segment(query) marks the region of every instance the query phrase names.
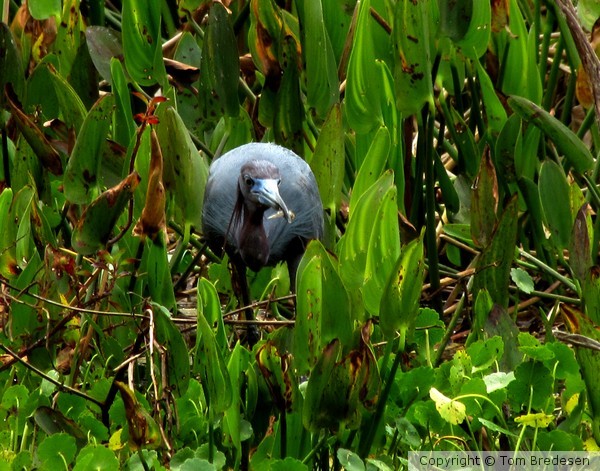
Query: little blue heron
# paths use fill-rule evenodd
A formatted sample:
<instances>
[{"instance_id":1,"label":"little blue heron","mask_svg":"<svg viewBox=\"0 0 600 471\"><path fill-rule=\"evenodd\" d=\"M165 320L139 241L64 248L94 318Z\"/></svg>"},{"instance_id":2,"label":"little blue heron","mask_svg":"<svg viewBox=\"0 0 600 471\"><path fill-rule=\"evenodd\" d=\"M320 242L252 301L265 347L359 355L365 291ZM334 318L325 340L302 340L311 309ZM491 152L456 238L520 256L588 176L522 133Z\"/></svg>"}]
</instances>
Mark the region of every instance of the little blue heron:
<instances>
[{"instance_id":1,"label":"little blue heron","mask_svg":"<svg viewBox=\"0 0 600 471\"><path fill-rule=\"evenodd\" d=\"M251 303L246 275L246 266L255 272L266 266L272 266L281 261L287 262L292 290L295 291L296 272L307 243L312 239L320 239L323 234L323 208L315 178L308 164L292 151L274 144L260 143L250 143L229 151L211 164L204 198L203 213L203 232L209 245L214 252L219 253L224 249L228 254L232 264L234 286L237 285L241 299L246 307ZM257 328L247 330L250 345L258 339ZM249 307L246 311L247 320L253 320L253 310Z\"/></svg>"}]
</instances>

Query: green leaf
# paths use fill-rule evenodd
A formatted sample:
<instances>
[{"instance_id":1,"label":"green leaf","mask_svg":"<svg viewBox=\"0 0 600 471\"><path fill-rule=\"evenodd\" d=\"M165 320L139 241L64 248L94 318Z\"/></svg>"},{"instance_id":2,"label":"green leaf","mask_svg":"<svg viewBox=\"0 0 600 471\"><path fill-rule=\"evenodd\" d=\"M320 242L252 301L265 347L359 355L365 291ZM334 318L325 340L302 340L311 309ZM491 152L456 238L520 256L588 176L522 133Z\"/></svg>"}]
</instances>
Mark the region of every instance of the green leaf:
<instances>
[{"instance_id":1,"label":"green leaf","mask_svg":"<svg viewBox=\"0 0 600 471\"><path fill-rule=\"evenodd\" d=\"M166 350L166 355L167 377L162 379L169 381L165 384L172 390L176 391L180 395L184 395L188 388L190 377L190 370L189 353L184 339L178 327L172 322L170 312L163 306L153 303L154 311L154 319L156 331L156 341Z\"/></svg>"},{"instance_id":2,"label":"green leaf","mask_svg":"<svg viewBox=\"0 0 600 471\"><path fill-rule=\"evenodd\" d=\"M88 445L80 451L77 457L76 463L73 469L75 471L85 471L93 468L96 471L110 471L119 468L119 462L113 451L103 445Z\"/></svg>"},{"instance_id":3,"label":"green leaf","mask_svg":"<svg viewBox=\"0 0 600 471\"><path fill-rule=\"evenodd\" d=\"M491 8L489 3L477 1L472 2L468 0L460 0L464 10L468 10L468 7L463 4L468 3L472 3L472 10L470 15L470 20L468 23L468 28L464 36L455 38L455 44L465 56L477 62L480 57L487 51L491 33ZM457 21L466 23L466 18L458 13ZM454 7L455 2L438 2L442 4L448 4Z\"/></svg>"},{"instance_id":4,"label":"green leaf","mask_svg":"<svg viewBox=\"0 0 600 471\"><path fill-rule=\"evenodd\" d=\"M67 164L64 179L64 190L66 198L73 203L84 204L88 203L95 197L99 187L99 174L101 163L102 148L109 131L114 107L114 95L108 94L99 99L87 115L84 121Z\"/></svg>"},{"instance_id":5,"label":"green leaf","mask_svg":"<svg viewBox=\"0 0 600 471\"><path fill-rule=\"evenodd\" d=\"M553 141L559 153L563 155L569 164L579 173L584 173L592 168L594 160L590 152L581 139L561 122L546 111L527 99L519 96L511 96L508 101L509 106L524 119L537 127L548 137Z\"/></svg>"},{"instance_id":6,"label":"green leaf","mask_svg":"<svg viewBox=\"0 0 600 471\"><path fill-rule=\"evenodd\" d=\"M309 2L303 1L296 2L299 10L303 35L303 48L307 88L307 103L315 109L318 116L323 117L327 115L332 105L339 99L339 84L337 76L337 67L330 39L325 28L322 0L314 0Z\"/></svg>"},{"instance_id":7,"label":"green leaf","mask_svg":"<svg viewBox=\"0 0 600 471\"><path fill-rule=\"evenodd\" d=\"M123 51L125 59L125 65L131 77L142 86L150 86L156 84L167 85L166 74L162 60L161 38L160 34L161 20L160 2L147 2L143 0L130 0L123 3L122 12Z\"/></svg>"},{"instance_id":8,"label":"green leaf","mask_svg":"<svg viewBox=\"0 0 600 471\"><path fill-rule=\"evenodd\" d=\"M59 433L46 437L39 445L37 449L37 456L45 469L63 469L74 461L77 449L75 438L65 433Z\"/></svg>"},{"instance_id":9,"label":"green leaf","mask_svg":"<svg viewBox=\"0 0 600 471\"><path fill-rule=\"evenodd\" d=\"M81 218L77 223L72 234L72 245L75 250L84 255L90 255L106 245L115 226L117 221L128 202L132 197L136 187L139 183L139 175L135 172L130 175L118 185L104 192L89 205L84 212Z\"/></svg>"},{"instance_id":10,"label":"green leaf","mask_svg":"<svg viewBox=\"0 0 600 471\"><path fill-rule=\"evenodd\" d=\"M396 4L392 37L394 50L397 58L395 63L394 76L395 81L396 103L399 111L406 116L418 113L425 104L433 101L432 66L431 35L433 31L433 19L436 15L435 9L437 2L430 2L407 0L401 0Z\"/></svg>"},{"instance_id":11,"label":"green leaf","mask_svg":"<svg viewBox=\"0 0 600 471\"><path fill-rule=\"evenodd\" d=\"M120 35L112 29L102 26L90 26L85 30L86 42L92 61L96 69L105 80L112 86L114 86L113 82L112 63L115 58L118 61L121 67L125 67L119 59L123 54Z\"/></svg>"},{"instance_id":12,"label":"green leaf","mask_svg":"<svg viewBox=\"0 0 600 471\"><path fill-rule=\"evenodd\" d=\"M25 84L23 67L20 55L14 38L11 31L6 23L2 22L0 24L0 70L2 70L0 77L0 105L4 106L5 102L4 90L6 85L10 82L19 100L23 100L23 92L25 88Z\"/></svg>"},{"instance_id":13,"label":"green leaf","mask_svg":"<svg viewBox=\"0 0 600 471\"><path fill-rule=\"evenodd\" d=\"M341 111L338 105L332 107L330 112L321 130L315 151L310 163L318 185L324 208L329 208L332 214L336 214L341 203L344 172L345 157L344 146L344 136Z\"/></svg>"},{"instance_id":14,"label":"green leaf","mask_svg":"<svg viewBox=\"0 0 600 471\"><path fill-rule=\"evenodd\" d=\"M475 60L477 75L480 84L485 111L488 119L487 124L493 133L500 133L504 127L507 121L507 113L498 96L491 80L483 67L478 60ZM476 5L486 5L489 9L489 5L485 2L475 2ZM487 30L489 31L489 22Z\"/></svg>"},{"instance_id":15,"label":"green leaf","mask_svg":"<svg viewBox=\"0 0 600 471\"><path fill-rule=\"evenodd\" d=\"M434 402L436 407L442 418L450 424L457 425L463 422L466 418L466 406L459 401L453 400L447 397L435 388L431 388L429 392L431 398Z\"/></svg>"},{"instance_id":16,"label":"green leaf","mask_svg":"<svg viewBox=\"0 0 600 471\"><path fill-rule=\"evenodd\" d=\"M499 199L498 186L498 181L496 175L496 171L493 163L489 151L485 151L481 160L478 174L472 186L471 213L471 233L474 243L480 247L485 247L490 243L497 224L497 211Z\"/></svg>"},{"instance_id":17,"label":"green leaf","mask_svg":"<svg viewBox=\"0 0 600 471\"><path fill-rule=\"evenodd\" d=\"M530 405L533 411L547 410L549 404L552 408L552 394L553 380L551 372L542 363L535 361L528 361L518 365L515 371L515 380L510 383L507 387L508 395L511 403L516 410L520 410L522 406L526 406Z\"/></svg>"},{"instance_id":18,"label":"green leaf","mask_svg":"<svg viewBox=\"0 0 600 471\"><path fill-rule=\"evenodd\" d=\"M198 90L199 103L205 119L211 121L217 121L219 117L225 115L233 117L237 116L240 108L238 96L239 60L235 36L225 6L219 2L214 2L211 6L208 17L208 23L204 38L200 68L201 72Z\"/></svg>"},{"instance_id":19,"label":"green leaf","mask_svg":"<svg viewBox=\"0 0 600 471\"><path fill-rule=\"evenodd\" d=\"M407 334L413 329L422 289L425 268L423 240L421 236L403 247L397 263L388 280L381 298L380 311L380 327L385 337L390 340L396 336L396 332L400 331L401 344L399 348L403 349Z\"/></svg>"},{"instance_id":20,"label":"green leaf","mask_svg":"<svg viewBox=\"0 0 600 471\"><path fill-rule=\"evenodd\" d=\"M161 145L161 150L164 157L164 182L167 189L175 198L177 217L185 226L192 226L197 229L201 228L202 203L208 174L208 165L204 156L200 154L193 143L189 133L177 111L171 106L161 106L157 112L160 122L156 127L157 136Z\"/></svg>"},{"instance_id":21,"label":"green leaf","mask_svg":"<svg viewBox=\"0 0 600 471\"><path fill-rule=\"evenodd\" d=\"M364 471L365 467L364 463L359 456L350 450L342 448L337 448L337 457L341 465L345 469L349 471Z\"/></svg>"},{"instance_id":22,"label":"green leaf","mask_svg":"<svg viewBox=\"0 0 600 471\"><path fill-rule=\"evenodd\" d=\"M338 264L326 251L319 241L311 241L298 269L296 319L293 350L297 369L303 372L308 371L309 367L314 364L323 347L328 344L334 339L339 339L344 346L351 345L353 326L352 309L349 296L340 277Z\"/></svg>"},{"instance_id":23,"label":"green leaf","mask_svg":"<svg viewBox=\"0 0 600 471\"><path fill-rule=\"evenodd\" d=\"M568 247L573 226L573 216L571 212L569 193L569 185L562 169L559 165L552 161L544 161L541 166L539 180L538 184L540 199L546 224L552 236L551 240L557 248L564 249Z\"/></svg>"},{"instance_id":24,"label":"green leaf","mask_svg":"<svg viewBox=\"0 0 600 471\"><path fill-rule=\"evenodd\" d=\"M534 289L534 282L529 273L521 268L517 267L518 268L512 268L510 272L511 274L511 278L515 283L520 291L526 294L530 294Z\"/></svg>"},{"instance_id":25,"label":"green leaf","mask_svg":"<svg viewBox=\"0 0 600 471\"><path fill-rule=\"evenodd\" d=\"M515 194L505 207L491 241L483 250L478 257L473 287L473 293L477 293L482 289L487 289L494 303L506 307L508 303L508 283L511 265L514 257L514 247L516 242L517 232L518 200Z\"/></svg>"}]
</instances>

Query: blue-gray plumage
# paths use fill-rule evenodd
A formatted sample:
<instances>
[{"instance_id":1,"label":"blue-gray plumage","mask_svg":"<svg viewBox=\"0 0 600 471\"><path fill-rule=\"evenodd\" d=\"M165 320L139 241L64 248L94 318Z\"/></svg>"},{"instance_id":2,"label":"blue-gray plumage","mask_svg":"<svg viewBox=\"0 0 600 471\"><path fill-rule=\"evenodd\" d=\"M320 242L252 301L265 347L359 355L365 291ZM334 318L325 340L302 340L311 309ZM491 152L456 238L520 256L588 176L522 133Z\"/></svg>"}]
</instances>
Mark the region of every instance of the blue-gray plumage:
<instances>
[{"instance_id":1,"label":"blue-gray plumage","mask_svg":"<svg viewBox=\"0 0 600 471\"><path fill-rule=\"evenodd\" d=\"M323 232L323 208L315 178L308 164L293 152L277 145L262 143L250 143L234 149L213 161L210 170L204 198L203 213L203 232L212 250L218 253L224 248L230 256L235 272L239 272L243 302L249 305L249 298L245 273L246 266L257 272L262 266L273 265L281 261L287 261L293 290L298 264L309 240L322 238Z\"/></svg>"}]
</instances>

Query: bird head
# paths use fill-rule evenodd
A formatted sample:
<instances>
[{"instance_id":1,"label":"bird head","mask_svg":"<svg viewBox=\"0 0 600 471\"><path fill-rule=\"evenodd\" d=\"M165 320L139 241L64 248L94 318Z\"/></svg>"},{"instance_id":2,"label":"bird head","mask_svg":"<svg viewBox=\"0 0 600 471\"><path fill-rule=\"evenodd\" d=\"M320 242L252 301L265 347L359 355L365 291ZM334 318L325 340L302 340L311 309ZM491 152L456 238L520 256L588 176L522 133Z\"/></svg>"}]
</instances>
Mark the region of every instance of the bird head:
<instances>
[{"instance_id":1,"label":"bird head","mask_svg":"<svg viewBox=\"0 0 600 471\"><path fill-rule=\"evenodd\" d=\"M294 220L294 214L288 208L279 192L279 186L281 182L281 177L278 167L268 161L262 160L253 160L244 164L241 169L238 184L239 189L246 205L258 207L268 207L281 212L284 218L290 223Z\"/></svg>"}]
</instances>

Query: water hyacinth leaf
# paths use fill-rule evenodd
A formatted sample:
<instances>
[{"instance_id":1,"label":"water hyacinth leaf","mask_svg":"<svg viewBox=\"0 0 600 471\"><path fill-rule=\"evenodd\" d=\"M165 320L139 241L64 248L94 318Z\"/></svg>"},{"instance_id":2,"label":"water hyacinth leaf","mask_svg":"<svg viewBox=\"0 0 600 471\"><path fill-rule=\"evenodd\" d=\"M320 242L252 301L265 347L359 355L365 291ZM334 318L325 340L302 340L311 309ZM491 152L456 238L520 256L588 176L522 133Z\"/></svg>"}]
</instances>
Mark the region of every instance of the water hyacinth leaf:
<instances>
[{"instance_id":1,"label":"water hyacinth leaf","mask_svg":"<svg viewBox=\"0 0 600 471\"><path fill-rule=\"evenodd\" d=\"M470 13L470 19L468 23L468 29L462 37L454 39L455 44L466 57L476 61L486 52L490 38L491 32L491 8L489 2L481 2L477 1L461 0L460 2L464 8L464 3L472 3L472 10ZM438 2L438 4L449 4L453 6L454 2Z\"/></svg>"},{"instance_id":2,"label":"water hyacinth leaf","mask_svg":"<svg viewBox=\"0 0 600 471\"><path fill-rule=\"evenodd\" d=\"M10 83L18 100L22 100L25 86L23 66L20 54L17 48L15 40L7 24L3 22L0 25L0 70L2 70L0 77L0 105L4 106L5 100L4 91L6 85Z\"/></svg>"},{"instance_id":3,"label":"water hyacinth leaf","mask_svg":"<svg viewBox=\"0 0 600 471\"><path fill-rule=\"evenodd\" d=\"M223 320L221 305L218 293L214 285L208 280L204 278L198 279L197 292L198 292L197 307L198 311L205 317L210 326L217 326L216 341L224 354L227 350L228 346L226 333Z\"/></svg>"},{"instance_id":4,"label":"water hyacinth leaf","mask_svg":"<svg viewBox=\"0 0 600 471\"><path fill-rule=\"evenodd\" d=\"M575 217L569 245L569 264L574 275L578 280L583 281L592 265L593 261L591 248L593 243L594 237L593 225L591 215L592 211L589 203L584 203L577 212Z\"/></svg>"},{"instance_id":5,"label":"water hyacinth leaf","mask_svg":"<svg viewBox=\"0 0 600 471\"><path fill-rule=\"evenodd\" d=\"M596 393L600 387L600 352L594 349L583 346L581 347L576 347L576 356L582 372L582 376L585 383L588 394L587 395L592 415L592 430L596 441L600 440L600 395ZM561 313L566 322L568 328L572 333L581 335L587 337L596 342L600 342L600 333L598 332L597 325L592 318L587 316L577 309L566 304L561 304Z\"/></svg>"},{"instance_id":6,"label":"water hyacinth leaf","mask_svg":"<svg viewBox=\"0 0 600 471\"><path fill-rule=\"evenodd\" d=\"M304 111L300 87L300 76L298 68L299 56L297 49L297 43L292 36L285 36L279 39L281 43L280 58L282 69L281 85L275 97L274 106L273 129L276 142L294 151L299 155L303 155L304 141L302 134L303 124L305 120Z\"/></svg>"},{"instance_id":7,"label":"water hyacinth leaf","mask_svg":"<svg viewBox=\"0 0 600 471\"><path fill-rule=\"evenodd\" d=\"M128 147L136 131L136 125L134 121L131 100L131 95L128 87L128 83L122 62L118 58L113 58L110 63L111 89L115 99L115 111L113 117L113 139L124 148Z\"/></svg>"},{"instance_id":8,"label":"water hyacinth leaf","mask_svg":"<svg viewBox=\"0 0 600 471\"><path fill-rule=\"evenodd\" d=\"M112 63L113 59L117 59L123 57L123 48L121 44L121 38L118 32L103 26L88 26L85 32L87 46L93 63L96 69L105 80L113 87L113 82Z\"/></svg>"},{"instance_id":9,"label":"water hyacinth leaf","mask_svg":"<svg viewBox=\"0 0 600 471\"><path fill-rule=\"evenodd\" d=\"M515 194L507 204L501 216L496 229L493 234L491 241L483 250L478 257L472 293L476 294L482 289L487 289L494 303L506 307L508 303L508 283L512 261L514 257L514 249L517 235L518 209L518 199Z\"/></svg>"},{"instance_id":10,"label":"water hyacinth leaf","mask_svg":"<svg viewBox=\"0 0 600 471\"><path fill-rule=\"evenodd\" d=\"M48 75L54 87L54 91L56 95L61 112L62 118L69 129L73 129L77 135L78 134L85 119L87 111L85 106L77 92L65 78L57 72L57 70L49 63L44 66L48 68ZM45 87L49 86L46 82Z\"/></svg>"},{"instance_id":11,"label":"water hyacinth leaf","mask_svg":"<svg viewBox=\"0 0 600 471\"><path fill-rule=\"evenodd\" d=\"M233 399L232 394L231 382L228 370L212 329L203 313L198 310L198 332L194 359L193 372L200 375L205 396L208 404L210 420L214 422L230 407Z\"/></svg>"},{"instance_id":12,"label":"water hyacinth leaf","mask_svg":"<svg viewBox=\"0 0 600 471\"><path fill-rule=\"evenodd\" d=\"M581 139L560 121L546 111L527 99L519 96L511 96L508 100L509 106L525 120L532 123L542 131L546 136L552 140L560 154L564 156L568 163L579 173L584 173L592 168L594 160L589 150Z\"/></svg>"},{"instance_id":13,"label":"water hyacinth leaf","mask_svg":"<svg viewBox=\"0 0 600 471\"><path fill-rule=\"evenodd\" d=\"M183 335L171 319L170 313L165 306L153 302L154 317L156 340L166 351L167 379L167 386L182 396L186 393L189 384L190 376L190 370L189 353Z\"/></svg>"},{"instance_id":14,"label":"water hyacinth leaf","mask_svg":"<svg viewBox=\"0 0 600 471\"><path fill-rule=\"evenodd\" d=\"M573 217L570 206L569 197L569 185L566 177L561 167L553 161L544 161L541 166L539 180L538 184L539 194L545 222L552 236L551 241L559 248L564 249L568 247L573 226Z\"/></svg>"},{"instance_id":15,"label":"water hyacinth leaf","mask_svg":"<svg viewBox=\"0 0 600 471\"><path fill-rule=\"evenodd\" d=\"M355 208L360 198L379 178L385 167L391 148L391 138L388 128L383 126L378 129L373 138L366 155L360 167L353 186L349 204L350 216Z\"/></svg>"},{"instance_id":16,"label":"water hyacinth leaf","mask_svg":"<svg viewBox=\"0 0 600 471\"><path fill-rule=\"evenodd\" d=\"M422 236L402 247L400 255L387 281L381 298L380 309L380 326L384 336L388 339L393 339L400 332L401 343L400 348L404 348L404 343L414 327L423 283L425 269L423 240Z\"/></svg>"},{"instance_id":17,"label":"water hyacinth leaf","mask_svg":"<svg viewBox=\"0 0 600 471\"><path fill-rule=\"evenodd\" d=\"M165 191L162 179L163 171L163 158L157 136L153 128L151 134L151 157L148 175L146 195L145 203L140 217L133 230L133 234L143 240L147 237L151 240L159 245L165 245L167 239L166 218L165 214L166 198Z\"/></svg>"},{"instance_id":18,"label":"water hyacinth leaf","mask_svg":"<svg viewBox=\"0 0 600 471\"><path fill-rule=\"evenodd\" d=\"M384 196L393 186L393 173L388 170L371 186L357 202L356 207L351 213L346 232L339 242L338 250L341 268L340 273L348 289L352 290L360 288L363 284L367 258L368 246L372 235L373 223L373 215L377 213Z\"/></svg>"},{"instance_id":19,"label":"water hyacinth leaf","mask_svg":"<svg viewBox=\"0 0 600 471\"><path fill-rule=\"evenodd\" d=\"M276 407L282 413L292 411L292 407L295 403L294 398L297 388L294 382L294 377L290 374L289 361L289 354L281 353L278 349L271 341L267 341L259 349L256 355L257 365L268 387Z\"/></svg>"},{"instance_id":20,"label":"water hyacinth leaf","mask_svg":"<svg viewBox=\"0 0 600 471\"><path fill-rule=\"evenodd\" d=\"M63 171L63 164L59 153L53 148L48 139L35 123L24 111L10 83L5 88L5 95L13 118L19 130L38 158L46 169L55 175L61 175Z\"/></svg>"},{"instance_id":21,"label":"water hyacinth leaf","mask_svg":"<svg viewBox=\"0 0 600 471\"><path fill-rule=\"evenodd\" d=\"M400 254L400 237L396 202L397 194L395 186L391 186L381 199L379 208L371 221L372 231L368 246L363 285L361 289L366 309L372 315L378 315L380 308L380 304L385 286L392 272Z\"/></svg>"},{"instance_id":22,"label":"water hyacinth leaf","mask_svg":"<svg viewBox=\"0 0 600 471\"><path fill-rule=\"evenodd\" d=\"M71 202L81 204L88 204L94 196L99 186L99 180L98 175L101 164L102 147L109 132L114 105L114 95L108 94L98 100L86 116L65 169L64 186L64 192L67 199Z\"/></svg>"},{"instance_id":23,"label":"water hyacinth leaf","mask_svg":"<svg viewBox=\"0 0 600 471\"><path fill-rule=\"evenodd\" d=\"M472 185L471 212L471 233L474 243L480 247L484 247L490 242L497 223L497 218L496 214L499 200L498 187L498 182L494 165L488 148L484 153L480 163L479 171Z\"/></svg>"},{"instance_id":24,"label":"water hyacinth leaf","mask_svg":"<svg viewBox=\"0 0 600 471\"><path fill-rule=\"evenodd\" d=\"M135 190L140 181L139 175L134 171L118 185L104 192L87 207L74 229L72 236L72 245L77 252L83 255L90 255L106 245L119 217L129 201L132 197Z\"/></svg>"},{"instance_id":25,"label":"water hyacinth leaf","mask_svg":"<svg viewBox=\"0 0 600 471\"><path fill-rule=\"evenodd\" d=\"M322 348L335 338L339 339L344 346L351 344L353 327L349 297L340 277L338 264L334 258L329 255L320 242L312 241L309 245L298 270L297 292L303 294L297 298L296 317L296 325L294 331L294 357L298 371L308 371L309 366L313 365Z\"/></svg>"},{"instance_id":26,"label":"water hyacinth leaf","mask_svg":"<svg viewBox=\"0 0 600 471\"><path fill-rule=\"evenodd\" d=\"M137 399L134 392L126 385L119 381L114 382L120 393L124 403L127 422L129 430L129 444L133 450L146 449L154 449L160 447L162 443L162 439L159 426L149 413L147 412Z\"/></svg>"},{"instance_id":27,"label":"water hyacinth leaf","mask_svg":"<svg viewBox=\"0 0 600 471\"><path fill-rule=\"evenodd\" d=\"M396 99L398 110L405 116L418 113L425 103L431 102L433 96L431 50L430 35L433 31L434 6L437 2L415 2L411 0L400 0L395 7L394 26L392 35L394 50L397 58L394 71Z\"/></svg>"},{"instance_id":28,"label":"water hyacinth leaf","mask_svg":"<svg viewBox=\"0 0 600 471\"><path fill-rule=\"evenodd\" d=\"M11 188L5 188L0 195L0 220L5 221L0 227L0 274L10 279L18 273L18 266L16 260L16 248L14 243L16 235L17 226L13 223L10 223L15 219L10 217L13 198L13 192Z\"/></svg>"},{"instance_id":29,"label":"water hyacinth leaf","mask_svg":"<svg viewBox=\"0 0 600 471\"><path fill-rule=\"evenodd\" d=\"M160 29L161 23L161 6L159 2L147 2L143 0L131 0L123 3L122 10L123 53L127 70L132 79L143 86L150 86L157 83L166 84L166 74L162 60Z\"/></svg>"},{"instance_id":30,"label":"water hyacinth leaf","mask_svg":"<svg viewBox=\"0 0 600 471\"><path fill-rule=\"evenodd\" d=\"M303 424L310 431L317 432L323 428L337 428L339 421L336 414L343 414L343 410L346 406L345 402L340 398L342 389L337 389L334 399L327 394L330 390L330 384L333 384L332 377L336 364L340 357L342 348L339 341L335 339L324 348L320 354L312 372L306 389L303 407ZM333 386L340 387L337 383Z\"/></svg>"},{"instance_id":31,"label":"water hyacinth leaf","mask_svg":"<svg viewBox=\"0 0 600 471\"><path fill-rule=\"evenodd\" d=\"M337 76L337 67L331 43L324 22L323 13L323 5L321 0L316 0L309 2L301 1L296 3L301 13L301 23L304 41L303 46L307 87L307 101L310 107L314 108L318 116L325 117L333 104L339 99L339 84Z\"/></svg>"},{"instance_id":32,"label":"water hyacinth leaf","mask_svg":"<svg viewBox=\"0 0 600 471\"><path fill-rule=\"evenodd\" d=\"M344 137L341 111L340 107L337 105L332 107L327 119L324 124L319 135L316 148L310 163L318 185L323 206L331 211L331 214L335 214L340 206L342 194L342 189L344 174L345 155L344 148Z\"/></svg>"},{"instance_id":33,"label":"water hyacinth leaf","mask_svg":"<svg viewBox=\"0 0 600 471\"><path fill-rule=\"evenodd\" d=\"M487 118L487 124L493 133L498 134L502 131L507 120L507 113L498 96L491 80L488 74L478 60L475 60L477 76L481 89L483 102ZM478 4L488 4L484 2L475 2Z\"/></svg>"},{"instance_id":34,"label":"water hyacinth leaf","mask_svg":"<svg viewBox=\"0 0 600 471\"><path fill-rule=\"evenodd\" d=\"M186 226L201 227L202 204L208 173L208 165L205 159L197 150L193 143L186 127L176 110L171 106L159 106L157 114L160 121L156 128L158 139L161 145L162 153L164 157L164 182L167 189L174 196L177 209L180 213L176 215Z\"/></svg>"},{"instance_id":35,"label":"water hyacinth leaf","mask_svg":"<svg viewBox=\"0 0 600 471\"><path fill-rule=\"evenodd\" d=\"M348 64L345 103L346 116L350 127L358 133L367 133L383 124L381 106L377 98L377 87L373 87L372 83L378 83L379 78L375 64L376 59L373 30L377 27L370 16L371 0L364 0L357 5L359 9L356 24L355 34Z\"/></svg>"},{"instance_id":36,"label":"water hyacinth leaf","mask_svg":"<svg viewBox=\"0 0 600 471\"><path fill-rule=\"evenodd\" d=\"M219 2L214 2L209 11L207 27L204 40L200 67L202 71L198 88L198 96L204 118L211 121L216 121L223 115L234 117L238 115L240 106L238 97L239 59L234 33L229 19L229 15L224 5Z\"/></svg>"},{"instance_id":37,"label":"water hyacinth leaf","mask_svg":"<svg viewBox=\"0 0 600 471\"><path fill-rule=\"evenodd\" d=\"M56 50L60 65L59 70L62 76L67 77L77 73L75 63L78 54L81 47L85 47L85 36L83 35L84 23L79 6L80 0L66 0L63 5L62 14L57 30L57 35L53 45L54 51Z\"/></svg>"},{"instance_id":38,"label":"water hyacinth leaf","mask_svg":"<svg viewBox=\"0 0 600 471\"><path fill-rule=\"evenodd\" d=\"M466 35L473 18L473 12L474 8L472 0L459 0L454 2L446 1L438 2L440 18L440 33L454 41L459 41Z\"/></svg>"}]
</instances>

